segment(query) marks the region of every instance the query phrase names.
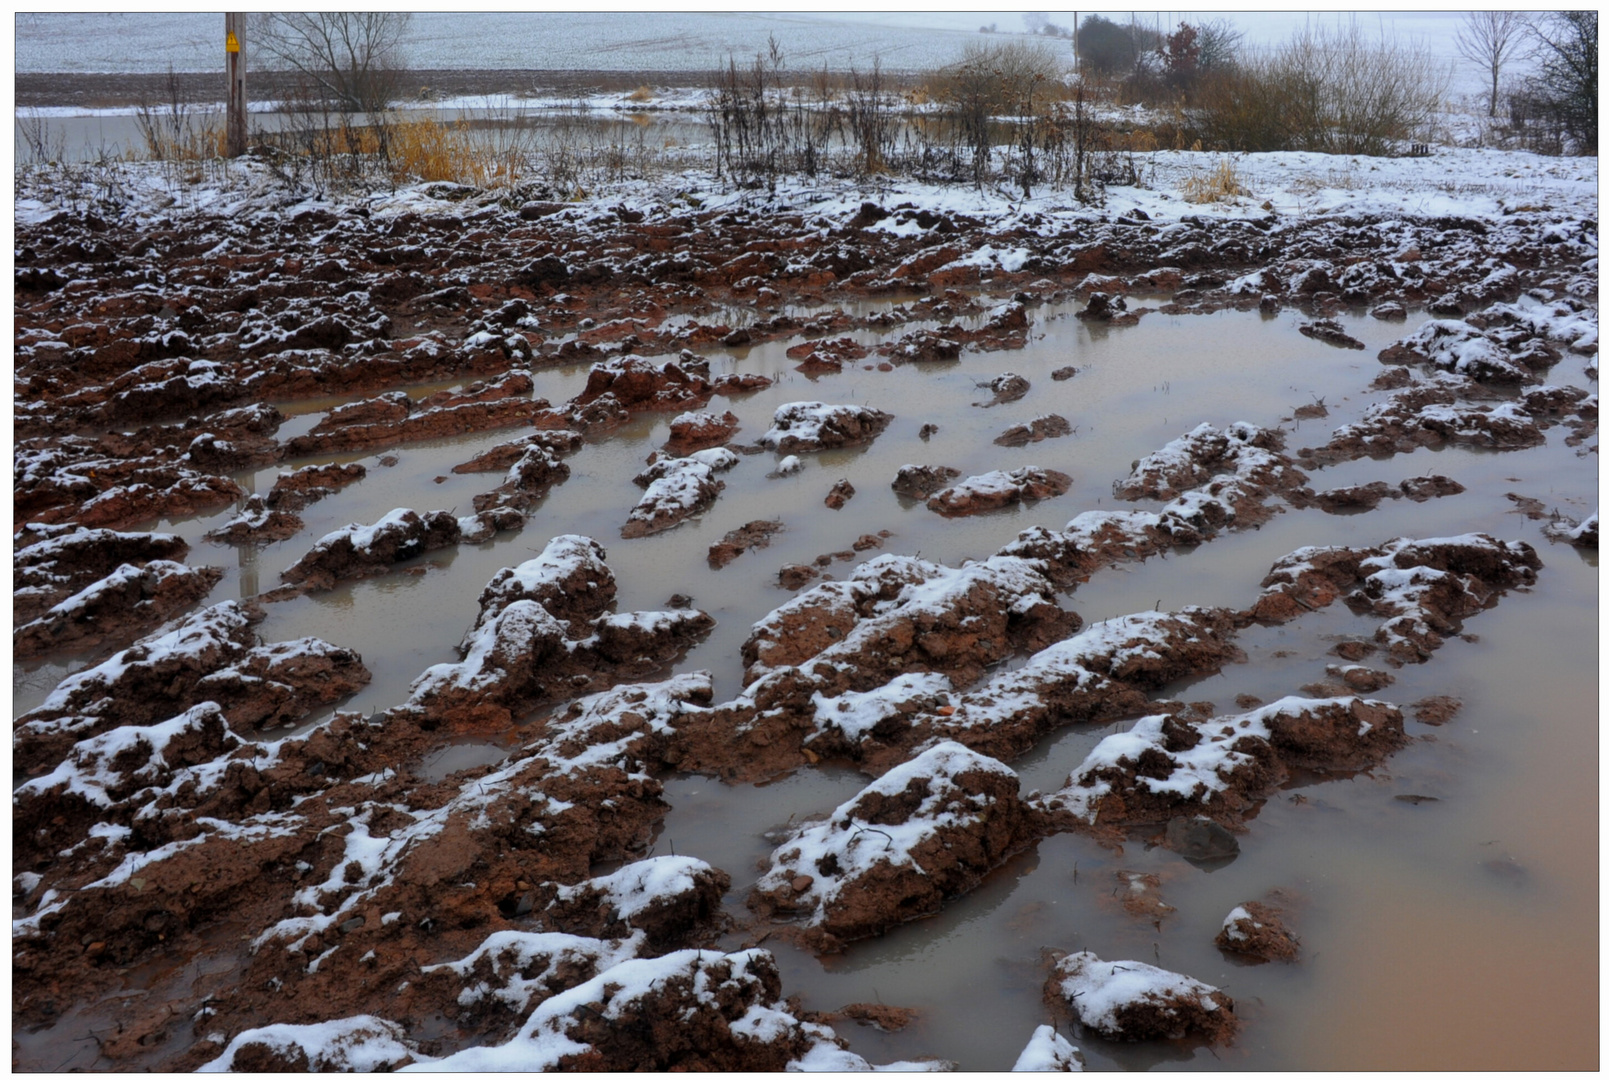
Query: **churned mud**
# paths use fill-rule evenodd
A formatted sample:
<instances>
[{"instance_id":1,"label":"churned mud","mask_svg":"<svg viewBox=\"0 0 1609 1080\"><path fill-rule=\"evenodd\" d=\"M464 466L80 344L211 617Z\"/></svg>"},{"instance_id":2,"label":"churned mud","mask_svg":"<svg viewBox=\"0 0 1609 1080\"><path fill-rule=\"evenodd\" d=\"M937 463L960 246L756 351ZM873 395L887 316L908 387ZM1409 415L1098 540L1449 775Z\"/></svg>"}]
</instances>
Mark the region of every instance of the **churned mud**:
<instances>
[{"instance_id":1,"label":"churned mud","mask_svg":"<svg viewBox=\"0 0 1609 1080\"><path fill-rule=\"evenodd\" d=\"M1479 648L1482 623L1534 602L1561 558L1596 567L1595 468L1596 226L1530 210L1495 219L1107 220L1075 231L869 202L836 212L516 203L391 213L309 204L248 218L174 213L139 225L66 210L16 228L14 514L14 682L13 1065L110 1069L857 1069L876 1064L1146 1064L1203 1055L1250 1068L1313 1060L1237 1046L1307 1000L1276 981L1308 954L1269 900L1271 852L1343 791L1383 793L1341 815L1357 844L1383 843L1385 812L1434 812L1460 757L1434 754L1468 725L1447 655ZM1128 335L1156 334L1179 354L1207 319L1253 331L1289 307L1301 316L1274 340L1320 374L1293 376L1282 357L1235 375L1109 361ZM1015 935L985 962L884 955L975 917ZM683 832L698 777L724 808L704 831ZM1407 800L1392 787L1397 766L1428 782ZM1223 955L1292 962L1233 970Z\"/></svg>"}]
</instances>

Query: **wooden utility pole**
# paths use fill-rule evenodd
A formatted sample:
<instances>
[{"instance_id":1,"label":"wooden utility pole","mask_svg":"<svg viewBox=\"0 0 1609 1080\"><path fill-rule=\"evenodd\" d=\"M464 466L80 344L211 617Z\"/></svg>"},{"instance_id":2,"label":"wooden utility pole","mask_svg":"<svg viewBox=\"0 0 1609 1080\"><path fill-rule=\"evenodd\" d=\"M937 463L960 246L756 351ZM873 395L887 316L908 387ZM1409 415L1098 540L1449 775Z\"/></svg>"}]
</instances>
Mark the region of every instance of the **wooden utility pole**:
<instances>
[{"instance_id":1,"label":"wooden utility pole","mask_svg":"<svg viewBox=\"0 0 1609 1080\"><path fill-rule=\"evenodd\" d=\"M227 90L226 156L237 157L244 153L247 146L247 104L245 84L246 61L245 46L245 13L225 13L225 30Z\"/></svg>"}]
</instances>

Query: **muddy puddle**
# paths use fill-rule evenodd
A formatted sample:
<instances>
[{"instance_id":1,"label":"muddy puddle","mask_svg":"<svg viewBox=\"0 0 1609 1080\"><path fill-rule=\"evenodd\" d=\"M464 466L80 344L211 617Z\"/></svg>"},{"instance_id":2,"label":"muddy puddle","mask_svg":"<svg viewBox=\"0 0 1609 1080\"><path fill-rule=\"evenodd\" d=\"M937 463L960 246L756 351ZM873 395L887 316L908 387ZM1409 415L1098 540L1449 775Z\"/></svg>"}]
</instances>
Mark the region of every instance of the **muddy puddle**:
<instances>
[{"instance_id":1,"label":"muddy puddle","mask_svg":"<svg viewBox=\"0 0 1609 1080\"><path fill-rule=\"evenodd\" d=\"M869 1061L939 1056L971 1069L1008 1069L1038 1023L1070 1023L1041 999L1050 949L1150 962L1218 985L1234 996L1243 1030L1229 1047L1077 1040L1091 1069L1595 1068L1597 1063L1597 558L1546 540L1506 495L1519 492L1579 519L1595 509L1597 454L1581 455L1553 428L1543 446L1521 452L1421 451L1308 471L1313 489L1444 473L1467 490L1423 503L1389 499L1367 514L1287 509L1256 530L1223 534L1199 548L1100 570L1062 601L1090 623L1129 613L1194 605L1250 606L1271 563L1303 545L1376 545L1388 539L1482 532L1535 545L1544 563L1537 584L1472 620L1468 632L1371 695L1403 705L1438 694L1460 697L1464 707L1443 727L1409 721L1410 745L1370 772L1339 778L1300 776L1257 811L1233 861L1207 870L1137 839L1115 852L1080 834L1053 835L994 870L980 887L931 916L826 958L772 939L785 991L821 1013L858 1001L916 1008L918 1019L897 1033L839 1020L835 1029ZM1033 524L1056 529L1084 510L1133 508L1111 492L1135 461L1203 422L1284 426L1288 450L1320 444L1382 395L1364 390L1381 368L1374 355L1417 325L1341 317L1366 350L1344 351L1299 335L1297 314L1148 315L1135 328L1092 328L1070 316L1082 303L1034 310L1026 349L876 371L877 355L834 375L808 380L784 354L790 341L710 354L711 373L760 373L776 380L770 389L708 406L739 416L738 444L755 442L780 404L802 400L873 405L896 418L869 447L805 455L799 472L774 477L781 454L743 455L711 510L675 529L628 541L619 532L641 491L631 479L668 437L671 414L642 416L568 458L571 477L548 494L523 530L418 557L386 575L273 604L258 631L269 642L311 635L357 650L374 678L339 708L369 713L400 704L425 667L452 661L485 582L564 532L594 537L607 549L620 611L663 609L679 593L716 618L716 629L674 669L712 671L716 702L742 691L739 648L755 622L793 595L778 585L779 568L828 558L821 581L887 551L953 564L991 554ZM309 460L233 476L249 492L267 492L279 470L322 461L362 461L365 479L300 511L307 527L288 541L239 550L203 538L229 514L155 524L191 542L190 562L226 571L210 601L266 593L320 535L404 507L465 513L492 478L451 468L513 435L506 431ZM862 774L818 767L754 787L683 774L664 778L670 814L653 840L653 853L697 856L732 874L725 909L738 922L776 826L825 816L866 784ZM1236 712L1238 697L1272 701L1324 681L1336 640L1369 635L1379 623L1336 604L1283 626L1247 628L1238 639L1247 661L1155 694ZM888 487L905 463L948 465L966 476L1036 464L1072 477L1067 495L969 518L945 519ZM1226 912L1279 889L1303 950L1300 964L1234 962L1211 944ZM1013 763L1025 791L1058 789L1092 746L1125 723L1064 728ZM445 737L418 769L426 781L501 761L508 743ZM786 522L768 544L713 570L705 554L729 529L768 518ZM33 708L76 662L14 666L14 710ZM1165 915L1139 918L1121 907L1119 871L1157 875ZM1072 434L1012 449L992 442L1003 430L1052 412L1067 419ZM534 395L563 403L586 385L587 365L535 372ZM30 1036L13 1053L22 1068L54 1068L71 1045ZM987 381L1008 370L1032 383L1022 399L991 405ZM333 401L297 404L280 438L308 428ZM1590 387L1579 357L1567 356L1547 381ZM822 502L840 479L856 494L836 512ZM1317 402L1329 415L1295 422L1294 409ZM720 944L731 949L750 939L737 925ZM887 335L857 330L866 345Z\"/></svg>"}]
</instances>

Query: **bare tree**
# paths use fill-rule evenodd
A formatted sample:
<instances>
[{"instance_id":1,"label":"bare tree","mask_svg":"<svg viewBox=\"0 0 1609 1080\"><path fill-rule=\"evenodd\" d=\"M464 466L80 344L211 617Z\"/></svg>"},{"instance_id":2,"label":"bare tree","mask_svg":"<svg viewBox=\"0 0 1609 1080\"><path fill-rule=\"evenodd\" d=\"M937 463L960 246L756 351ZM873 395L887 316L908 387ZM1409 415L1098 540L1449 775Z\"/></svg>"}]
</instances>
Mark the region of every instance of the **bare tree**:
<instances>
[{"instance_id":1,"label":"bare tree","mask_svg":"<svg viewBox=\"0 0 1609 1080\"><path fill-rule=\"evenodd\" d=\"M1598 14L1595 9L1548 12L1531 30L1537 44L1540 72L1537 82L1544 98L1559 124L1570 137L1576 153L1595 156L1597 151L1598 105Z\"/></svg>"},{"instance_id":2,"label":"bare tree","mask_svg":"<svg viewBox=\"0 0 1609 1080\"><path fill-rule=\"evenodd\" d=\"M366 12L264 13L256 17L254 48L302 76L329 107L344 113L375 113L384 110L397 97L402 43L411 23L411 14L404 12Z\"/></svg>"},{"instance_id":3,"label":"bare tree","mask_svg":"<svg viewBox=\"0 0 1609 1080\"><path fill-rule=\"evenodd\" d=\"M1200 50L1198 65L1203 72L1215 72L1227 70L1235 66L1244 37L1244 32L1235 29L1231 23L1224 19L1214 19L1201 23L1198 29L1197 44Z\"/></svg>"},{"instance_id":4,"label":"bare tree","mask_svg":"<svg viewBox=\"0 0 1609 1080\"><path fill-rule=\"evenodd\" d=\"M1464 58L1488 71L1490 75L1489 117L1495 117L1497 112L1500 74L1506 64L1530 51L1529 23L1525 15L1516 11L1484 11L1467 12L1455 39L1458 50Z\"/></svg>"}]
</instances>

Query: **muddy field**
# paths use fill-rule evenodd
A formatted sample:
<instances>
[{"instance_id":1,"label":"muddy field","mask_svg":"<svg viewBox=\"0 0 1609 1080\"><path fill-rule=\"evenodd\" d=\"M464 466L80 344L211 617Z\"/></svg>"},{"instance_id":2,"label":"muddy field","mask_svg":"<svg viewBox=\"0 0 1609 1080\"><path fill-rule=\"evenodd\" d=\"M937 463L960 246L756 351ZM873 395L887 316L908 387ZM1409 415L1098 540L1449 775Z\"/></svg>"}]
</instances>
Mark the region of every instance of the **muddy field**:
<instances>
[{"instance_id":1,"label":"muddy field","mask_svg":"<svg viewBox=\"0 0 1609 1080\"><path fill-rule=\"evenodd\" d=\"M1597 224L1546 212L1413 219L982 221L939 208L871 202L836 216L772 206L487 204L448 186L405 214L336 207L124 222L64 211L16 228L13 1066L21 1069L598 1068L841 1069L900 1060L1008 1067L1592 1067L1595 1057L1596 826Z\"/></svg>"}]
</instances>

